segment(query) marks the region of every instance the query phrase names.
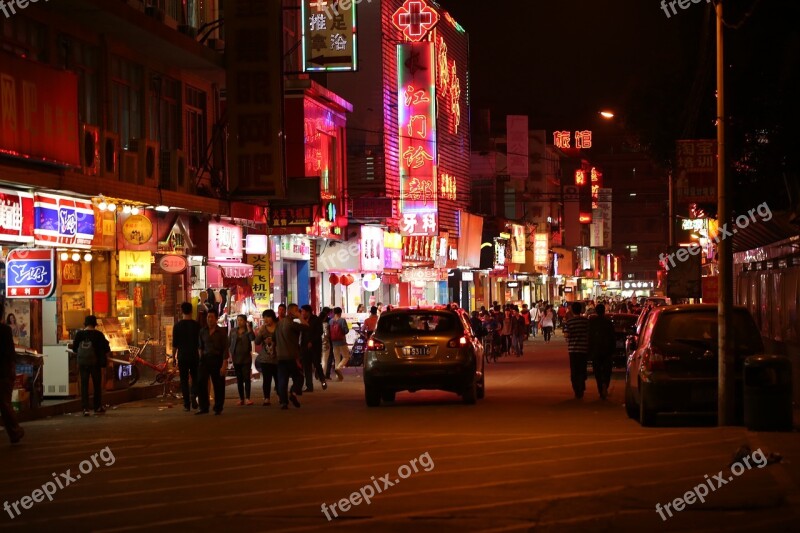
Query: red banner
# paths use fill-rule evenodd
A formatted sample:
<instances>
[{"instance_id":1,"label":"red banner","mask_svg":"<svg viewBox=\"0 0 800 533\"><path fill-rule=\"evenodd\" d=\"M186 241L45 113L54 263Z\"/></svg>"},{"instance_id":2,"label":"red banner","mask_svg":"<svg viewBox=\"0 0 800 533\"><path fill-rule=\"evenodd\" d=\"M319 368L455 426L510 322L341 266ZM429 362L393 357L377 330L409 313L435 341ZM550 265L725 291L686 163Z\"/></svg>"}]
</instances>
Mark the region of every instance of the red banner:
<instances>
[{"instance_id":1,"label":"red banner","mask_svg":"<svg viewBox=\"0 0 800 533\"><path fill-rule=\"evenodd\" d=\"M28 193L5 190L0 190L0 235L3 240L25 243L33 243L34 208L33 195Z\"/></svg>"},{"instance_id":2,"label":"red banner","mask_svg":"<svg viewBox=\"0 0 800 533\"><path fill-rule=\"evenodd\" d=\"M27 159L31 158L69 166L80 166L77 108L78 102L77 77L71 72L59 70L3 52L0 64L0 141L0 153Z\"/></svg>"}]
</instances>

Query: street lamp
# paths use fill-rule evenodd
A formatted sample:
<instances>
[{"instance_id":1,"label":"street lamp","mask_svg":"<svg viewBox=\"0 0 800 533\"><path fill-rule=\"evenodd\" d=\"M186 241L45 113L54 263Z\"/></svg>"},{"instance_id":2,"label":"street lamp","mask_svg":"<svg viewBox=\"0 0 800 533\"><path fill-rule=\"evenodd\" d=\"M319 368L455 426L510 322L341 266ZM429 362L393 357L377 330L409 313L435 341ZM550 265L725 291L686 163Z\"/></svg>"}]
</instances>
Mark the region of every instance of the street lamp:
<instances>
[{"instance_id":1,"label":"street lamp","mask_svg":"<svg viewBox=\"0 0 800 533\"><path fill-rule=\"evenodd\" d=\"M602 110L599 114L604 118L609 120L614 118L615 117L615 113L611 111L607 110Z\"/></svg>"}]
</instances>

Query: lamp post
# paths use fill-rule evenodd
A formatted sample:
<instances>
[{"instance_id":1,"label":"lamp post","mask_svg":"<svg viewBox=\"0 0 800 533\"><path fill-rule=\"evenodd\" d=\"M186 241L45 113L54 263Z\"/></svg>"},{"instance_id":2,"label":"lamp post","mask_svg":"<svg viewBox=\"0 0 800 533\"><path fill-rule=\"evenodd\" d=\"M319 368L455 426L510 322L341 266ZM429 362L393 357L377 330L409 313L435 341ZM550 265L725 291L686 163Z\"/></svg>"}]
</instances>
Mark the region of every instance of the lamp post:
<instances>
[{"instance_id":1,"label":"lamp post","mask_svg":"<svg viewBox=\"0 0 800 533\"><path fill-rule=\"evenodd\" d=\"M718 244L719 257L718 261L719 275L718 330L718 426L732 425L735 421L735 370L733 362L729 334L732 330L733 271L732 240L722 238ZM726 122L724 92L723 1L719 0L715 4L716 16L716 30L717 60L716 64L717 84L717 126L718 160L717 192L718 196L718 219L723 228L730 221L731 213L727 198L726 155L725 146L725 126Z\"/></svg>"}]
</instances>

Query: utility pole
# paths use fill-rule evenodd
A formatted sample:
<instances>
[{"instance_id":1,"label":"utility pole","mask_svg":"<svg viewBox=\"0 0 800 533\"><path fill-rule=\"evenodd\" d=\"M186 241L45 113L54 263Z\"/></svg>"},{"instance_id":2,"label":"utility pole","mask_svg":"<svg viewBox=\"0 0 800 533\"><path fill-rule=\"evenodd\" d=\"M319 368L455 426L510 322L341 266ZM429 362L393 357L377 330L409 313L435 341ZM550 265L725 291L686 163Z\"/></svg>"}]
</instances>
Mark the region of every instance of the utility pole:
<instances>
[{"instance_id":1,"label":"utility pole","mask_svg":"<svg viewBox=\"0 0 800 533\"><path fill-rule=\"evenodd\" d=\"M669 239L669 245L670 249L675 246L675 222L674 201L673 178L672 170L668 172L668 203L669 231L668 235Z\"/></svg>"},{"instance_id":2,"label":"utility pole","mask_svg":"<svg viewBox=\"0 0 800 533\"><path fill-rule=\"evenodd\" d=\"M732 326L733 274L732 240L722 238L718 244L719 287L718 316L718 426L734 425L735 421L735 366L732 359L731 340L728 336L733 334ZM715 6L716 14L717 76L717 120L718 166L717 186L718 202L718 220L721 229L732 219L727 197L727 191L725 131L726 121L724 93L724 59L723 36L724 25L723 20L723 0L718 0Z\"/></svg>"}]
</instances>

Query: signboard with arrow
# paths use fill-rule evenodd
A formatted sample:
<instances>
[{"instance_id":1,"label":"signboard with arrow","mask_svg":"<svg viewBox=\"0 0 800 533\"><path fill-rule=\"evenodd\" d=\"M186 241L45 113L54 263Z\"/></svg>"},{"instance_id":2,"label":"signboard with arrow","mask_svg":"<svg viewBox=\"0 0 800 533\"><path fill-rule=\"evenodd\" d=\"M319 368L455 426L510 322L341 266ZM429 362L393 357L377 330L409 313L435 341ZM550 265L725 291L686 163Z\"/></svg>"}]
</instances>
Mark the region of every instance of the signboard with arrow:
<instances>
[{"instance_id":1,"label":"signboard with arrow","mask_svg":"<svg viewBox=\"0 0 800 533\"><path fill-rule=\"evenodd\" d=\"M357 71L356 20L356 2L340 2L336 0L302 0L302 11L303 31L302 46L303 68L304 72L323 71Z\"/></svg>"}]
</instances>

